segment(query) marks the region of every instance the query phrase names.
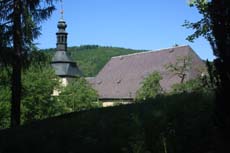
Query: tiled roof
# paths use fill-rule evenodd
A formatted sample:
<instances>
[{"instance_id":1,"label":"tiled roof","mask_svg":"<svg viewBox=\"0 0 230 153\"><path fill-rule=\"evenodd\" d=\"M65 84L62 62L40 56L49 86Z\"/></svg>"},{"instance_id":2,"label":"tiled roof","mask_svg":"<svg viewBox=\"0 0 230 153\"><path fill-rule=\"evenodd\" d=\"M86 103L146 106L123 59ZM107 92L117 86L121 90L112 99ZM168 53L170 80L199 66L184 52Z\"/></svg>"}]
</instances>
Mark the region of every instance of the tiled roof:
<instances>
[{"instance_id":1,"label":"tiled roof","mask_svg":"<svg viewBox=\"0 0 230 153\"><path fill-rule=\"evenodd\" d=\"M178 76L174 75L165 68L165 65L176 62L178 57L189 56L193 57L192 63L192 67L187 75L186 80L194 78L200 75L199 67L204 67L205 65L203 62L189 46L181 46L179 47L159 50L157 51L149 51L126 55L121 56L113 57L111 59L98 74L95 78L90 80L90 82L93 86L98 92L101 99L120 99L135 98L136 92L141 86L141 82L142 82L144 78L155 71L159 71L163 78L160 83L162 87L165 91L169 91L172 85L180 82L180 78Z\"/></svg>"}]
</instances>

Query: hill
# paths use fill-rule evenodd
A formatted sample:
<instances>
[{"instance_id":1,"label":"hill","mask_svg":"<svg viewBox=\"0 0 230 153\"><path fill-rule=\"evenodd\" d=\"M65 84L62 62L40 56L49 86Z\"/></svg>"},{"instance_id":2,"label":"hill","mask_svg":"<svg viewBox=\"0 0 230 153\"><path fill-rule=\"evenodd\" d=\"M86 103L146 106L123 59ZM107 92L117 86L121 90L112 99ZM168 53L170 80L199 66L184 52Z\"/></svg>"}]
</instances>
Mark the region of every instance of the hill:
<instances>
[{"instance_id":1,"label":"hill","mask_svg":"<svg viewBox=\"0 0 230 153\"><path fill-rule=\"evenodd\" d=\"M83 73L83 75L87 77L91 77L97 75L97 74L108 61L111 57L116 56L129 54L139 52L145 50L137 50L129 49L114 47L104 47L96 45L83 45L85 46L76 47L78 46L70 47L68 48L68 52L74 61L76 61L80 69ZM40 51L44 51L50 54L52 56L55 50L56 49L52 48L50 49L44 49Z\"/></svg>"},{"instance_id":2,"label":"hill","mask_svg":"<svg viewBox=\"0 0 230 153\"><path fill-rule=\"evenodd\" d=\"M36 122L13 129L4 130L0 131L0 152L3 153L52 153L76 153L126 153L130 152L149 153L155 152L162 153L168 152L173 153L205 153L210 152L215 153L216 146L213 143L218 140L212 134L214 128L213 121L213 95L192 93L188 94L184 94L179 95L175 95L164 97L158 97L145 103L125 105L79 112L69 114Z\"/></svg>"}]
</instances>

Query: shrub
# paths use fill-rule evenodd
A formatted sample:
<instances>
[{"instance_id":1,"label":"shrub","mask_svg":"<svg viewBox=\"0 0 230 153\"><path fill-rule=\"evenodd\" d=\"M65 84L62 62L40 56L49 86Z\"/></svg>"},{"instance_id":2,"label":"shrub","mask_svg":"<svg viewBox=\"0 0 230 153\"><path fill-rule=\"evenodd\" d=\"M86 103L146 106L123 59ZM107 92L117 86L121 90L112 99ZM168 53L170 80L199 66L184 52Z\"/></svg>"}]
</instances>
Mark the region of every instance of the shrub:
<instances>
[{"instance_id":1,"label":"shrub","mask_svg":"<svg viewBox=\"0 0 230 153\"><path fill-rule=\"evenodd\" d=\"M72 80L61 92L58 98L61 102L65 104L67 109L68 109L68 112L84 110L92 108L97 107L99 106L98 97L96 90L94 90L84 78L77 78L73 80Z\"/></svg>"},{"instance_id":2,"label":"shrub","mask_svg":"<svg viewBox=\"0 0 230 153\"><path fill-rule=\"evenodd\" d=\"M160 85L160 81L162 78L160 74L161 73L155 72L151 74L143 80L141 88L137 91L136 96L136 101L139 101L147 99L156 97L156 96L162 92L162 89Z\"/></svg>"}]
</instances>

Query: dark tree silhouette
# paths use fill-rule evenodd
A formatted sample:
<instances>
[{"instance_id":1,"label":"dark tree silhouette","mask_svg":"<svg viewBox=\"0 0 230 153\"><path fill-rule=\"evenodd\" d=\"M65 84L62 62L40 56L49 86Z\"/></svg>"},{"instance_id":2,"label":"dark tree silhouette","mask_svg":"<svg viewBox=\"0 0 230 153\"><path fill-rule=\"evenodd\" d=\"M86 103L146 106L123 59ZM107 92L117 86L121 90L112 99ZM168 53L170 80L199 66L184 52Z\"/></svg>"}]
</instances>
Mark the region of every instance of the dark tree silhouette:
<instances>
[{"instance_id":1,"label":"dark tree silhouette","mask_svg":"<svg viewBox=\"0 0 230 153\"><path fill-rule=\"evenodd\" d=\"M209 9L212 26L212 28L214 39L213 43L211 44L214 52L214 54L217 58L214 60L214 64L219 75L219 80L217 86L217 95L216 93L217 99L217 116L226 133L229 137L230 135L230 101L230 93L229 95L230 89L230 17L229 19L230 13L230 1L228 0L213 0L210 2Z\"/></svg>"},{"instance_id":2,"label":"dark tree silhouette","mask_svg":"<svg viewBox=\"0 0 230 153\"><path fill-rule=\"evenodd\" d=\"M209 1L205 0L193 0L190 6L195 6L203 16L201 20L195 23L191 23L187 21L185 23L186 28L191 28L196 31L186 39L192 41L200 36L203 36L209 41L216 59L214 61L214 65L217 72L217 76L216 87L217 85L216 94L216 111L218 124L221 126L226 135L230 136L230 92L229 94L230 88L230 17L229 19L230 13L230 0L213 0Z\"/></svg>"},{"instance_id":3,"label":"dark tree silhouette","mask_svg":"<svg viewBox=\"0 0 230 153\"><path fill-rule=\"evenodd\" d=\"M9 49L5 49L1 51L1 56L5 56L8 55L9 60L1 60L0 62L5 62L3 63L12 66L11 83L11 127L14 127L20 125L20 114L21 92L22 87L21 82L21 72L24 64L27 59L27 55L30 49L33 44L33 40L40 34L40 23L44 20L48 19L54 9L53 0L47 0L43 1L39 0L1 0L0 3L0 29L1 33L0 36L1 40L0 44L2 48L12 48L12 51L10 55L8 53ZM1 59L6 59L5 57Z\"/></svg>"}]
</instances>

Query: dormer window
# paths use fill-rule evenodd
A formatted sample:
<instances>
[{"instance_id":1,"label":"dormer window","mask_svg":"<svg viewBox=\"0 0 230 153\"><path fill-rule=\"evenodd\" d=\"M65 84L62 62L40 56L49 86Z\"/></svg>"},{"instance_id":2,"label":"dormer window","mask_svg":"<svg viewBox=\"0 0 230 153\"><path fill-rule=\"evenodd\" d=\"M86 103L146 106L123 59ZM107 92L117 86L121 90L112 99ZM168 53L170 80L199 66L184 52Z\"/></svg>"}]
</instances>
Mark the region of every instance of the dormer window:
<instances>
[{"instance_id":1,"label":"dormer window","mask_svg":"<svg viewBox=\"0 0 230 153\"><path fill-rule=\"evenodd\" d=\"M117 84L120 84L121 83L121 79L119 79L118 81L117 79Z\"/></svg>"}]
</instances>

